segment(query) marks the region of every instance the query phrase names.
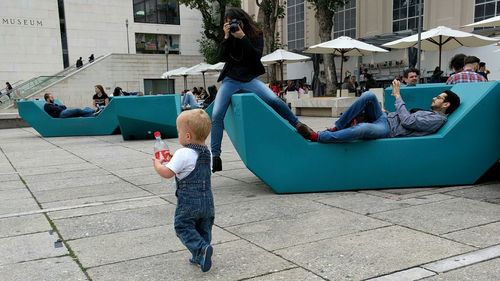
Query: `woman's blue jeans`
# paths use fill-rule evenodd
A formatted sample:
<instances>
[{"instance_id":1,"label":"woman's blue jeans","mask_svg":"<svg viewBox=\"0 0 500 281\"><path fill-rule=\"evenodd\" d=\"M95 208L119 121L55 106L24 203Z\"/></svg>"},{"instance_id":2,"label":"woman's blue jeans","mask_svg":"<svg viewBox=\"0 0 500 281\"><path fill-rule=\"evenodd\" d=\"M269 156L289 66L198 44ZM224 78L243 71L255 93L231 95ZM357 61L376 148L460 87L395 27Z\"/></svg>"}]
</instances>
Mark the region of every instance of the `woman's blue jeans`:
<instances>
[{"instance_id":1,"label":"woman's blue jeans","mask_svg":"<svg viewBox=\"0 0 500 281\"><path fill-rule=\"evenodd\" d=\"M92 117L95 112L95 110L91 108L87 107L83 108L84 109L76 108L66 109L60 112L59 118L63 118L80 117Z\"/></svg>"},{"instance_id":2,"label":"woman's blue jeans","mask_svg":"<svg viewBox=\"0 0 500 281\"><path fill-rule=\"evenodd\" d=\"M339 142L347 142L360 139L376 139L390 137L390 128L386 114L382 112L379 102L376 97L372 92L368 91L362 94L342 115L335 124L337 131L333 132L329 131L320 131L318 137L318 142L326 143ZM354 126L350 126L353 119L357 117L364 112L365 119L363 123L359 123Z\"/></svg>"},{"instance_id":3,"label":"woman's blue jeans","mask_svg":"<svg viewBox=\"0 0 500 281\"><path fill-rule=\"evenodd\" d=\"M257 79L254 79L248 82L241 82L228 77L225 77L216 96L212 117L211 142L211 150L213 156L220 156L221 152L221 145L224 126L223 121L231 100L232 95L240 90L244 90L257 95L267 104L273 108L278 114L288 121L294 127L298 124L298 119L291 111L285 103L280 99L261 81Z\"/></svg>"}]
</instances>

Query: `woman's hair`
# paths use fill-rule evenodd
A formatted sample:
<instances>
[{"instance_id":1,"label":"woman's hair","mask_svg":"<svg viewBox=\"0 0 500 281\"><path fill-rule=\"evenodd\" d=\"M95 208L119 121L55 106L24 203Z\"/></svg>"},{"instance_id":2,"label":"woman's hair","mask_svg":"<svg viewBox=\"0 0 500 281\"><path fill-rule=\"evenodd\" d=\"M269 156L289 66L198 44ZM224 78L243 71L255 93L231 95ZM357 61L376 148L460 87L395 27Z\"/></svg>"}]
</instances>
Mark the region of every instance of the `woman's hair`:
<instances>
[{"instance_id":1,"label":"woman's hair","mask_svg":"<svg viewBox=\"0 0 500 281\"><path fill-rule=\"evenodd\" d=\"M113 96L120 96L121 94L122 89L119 87L115 87L113 94Z\"/></svg>"},{"instance_id":2,"label":"woman's hair","mask_svg":"<svg viewBox=\"0 0 500 281\"><path fill-rule=\"evenodd\" d=\"M235 19L240 20L243 26L242 28L244 33L250 37L250 39L255 39L260 35L261 31L253 20L243 9L235 7L231 7L226 9L225 14L224 16L225 20L230 19Z\"/></svg>"},{"instance_id":3,"label":"woman's hair","mask_svg":"<svg viewBox=\"0 0 500 281\"><path fill-rule=\"evenodd\" d=\"M102 94L106 94L106 91L105 93L104 89L102 85L95 85L95 87L99 89Z\"/></svg>"}]
</instances>

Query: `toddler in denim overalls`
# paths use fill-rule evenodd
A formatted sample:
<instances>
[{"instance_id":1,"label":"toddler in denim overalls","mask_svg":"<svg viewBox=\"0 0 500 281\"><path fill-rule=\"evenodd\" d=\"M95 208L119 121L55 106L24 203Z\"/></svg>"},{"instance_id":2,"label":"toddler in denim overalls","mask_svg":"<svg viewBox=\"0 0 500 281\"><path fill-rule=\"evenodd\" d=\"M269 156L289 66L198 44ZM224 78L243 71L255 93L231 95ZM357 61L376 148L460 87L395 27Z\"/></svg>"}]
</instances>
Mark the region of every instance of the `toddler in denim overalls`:
<instances>
[{"instance_id":1,"label":"toddler in denim overalls","mask_svg":"<svg viewBox=\"0 0 500 281\"><path fill-rule=\"evenodd\" d=\"M200 109L181 112L177 119L177 126L179 142L184 147L176 151L168 163L161 163L159 159L153 158L155 171L161 176L167 178L175 177L177 187L176 191L177 201L174 224L176 234L193 256L189 261L193 264L199 264L203 273L211 269L211 257L213 253L213 249L211 245L212 231L212 226L214 222L214 203L211 188L211 152L204 143L211 129L211 122L207 113Z\"/></svg>"}]
</instances>

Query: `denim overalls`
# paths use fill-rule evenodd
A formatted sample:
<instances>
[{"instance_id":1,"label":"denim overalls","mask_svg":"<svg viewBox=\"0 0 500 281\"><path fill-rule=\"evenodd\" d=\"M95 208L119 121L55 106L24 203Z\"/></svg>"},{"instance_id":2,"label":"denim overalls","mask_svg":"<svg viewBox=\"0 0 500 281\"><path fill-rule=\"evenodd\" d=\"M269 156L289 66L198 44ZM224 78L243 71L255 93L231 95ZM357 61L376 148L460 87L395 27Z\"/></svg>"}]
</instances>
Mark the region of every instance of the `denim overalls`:
<instances>
[{"instance_id":1,"label":"denim overalls","mask_svg":"<svg viewBox=\"0 0 500 281\"><path fill-rule=\"evenodd\" d=\"M182 242L192 254L192 262L198 262L202 249L208 246L211 242L212 236L211 232L214 221L214 202L211 187L211 157L210 152L206 146L200 145L189 144L184 146L198 152L198 158L194 169L188 176L181 180L176 179L177 185L176 195L177 197L177 207L175 213L174 225L176 234Z\"/></svg>"}]
</instances>

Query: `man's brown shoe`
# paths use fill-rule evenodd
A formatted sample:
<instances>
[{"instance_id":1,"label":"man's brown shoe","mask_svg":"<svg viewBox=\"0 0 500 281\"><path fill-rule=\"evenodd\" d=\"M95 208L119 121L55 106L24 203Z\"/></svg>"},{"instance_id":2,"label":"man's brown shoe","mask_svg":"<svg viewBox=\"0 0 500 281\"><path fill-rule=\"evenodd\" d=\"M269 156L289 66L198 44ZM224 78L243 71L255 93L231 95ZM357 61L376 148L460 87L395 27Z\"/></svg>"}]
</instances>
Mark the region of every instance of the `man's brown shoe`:
<instances>
[{"instance_id":1,"label":"man's brown shoe","mask_svg":"<svg viewBox=\"0 0 500 281\"><path fill-rule=\"evenodd\" d=\"M298 122L296 126L296 128L299 134L303 136L306 139L310 140L313 133L315 133L315 131L313 130L305 124L300 122Z\"/></svg>"}]
</instances>

